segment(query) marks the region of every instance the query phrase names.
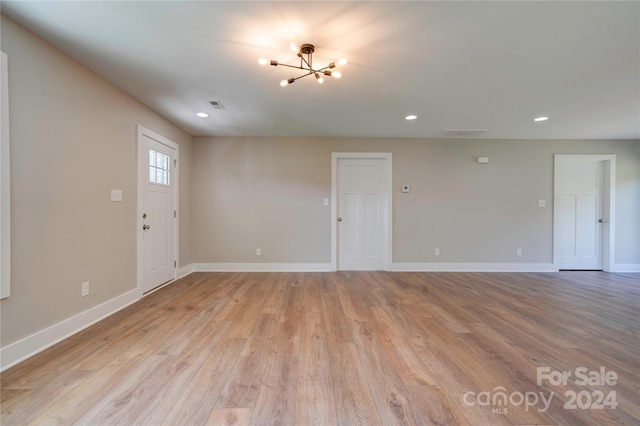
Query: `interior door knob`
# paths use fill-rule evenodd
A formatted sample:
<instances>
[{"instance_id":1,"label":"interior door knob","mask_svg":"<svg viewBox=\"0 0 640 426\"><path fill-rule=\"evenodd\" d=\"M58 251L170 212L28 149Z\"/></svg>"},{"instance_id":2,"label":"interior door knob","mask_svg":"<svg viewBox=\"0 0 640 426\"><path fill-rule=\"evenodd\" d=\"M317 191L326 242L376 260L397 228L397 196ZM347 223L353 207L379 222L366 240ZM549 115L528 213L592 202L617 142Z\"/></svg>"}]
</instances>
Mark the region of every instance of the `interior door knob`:
<instances>
[{"instance_id":1,"label":"interior door knob","mask_svg":"<svg viewBox=\"0 0 640 426\"><path fill-rule=\"evenodd\" d=\"M143 225L143 230L147 230L151 228L150 227L149 225Z\"/></svg>"},{"instance_id":2,"label":"interior door knob","mask_svg":"<svg viewBox=\"0 0 640 426\"><path fill-rule=\"evenodd\" d=\"M602 218L597 221L600 223L605 223L606 221L606 219Z\"/></svg>"},{"instance_id":3,"label":"interior door knob","mask_svg":"<svg viewBox=\"0 0 640 426\"><path fill-rule=\"evenodd\" d=\"M340 222L343 220L341 219L343 218L339 217L336 219Z\"/></svg>"}]
</instances>

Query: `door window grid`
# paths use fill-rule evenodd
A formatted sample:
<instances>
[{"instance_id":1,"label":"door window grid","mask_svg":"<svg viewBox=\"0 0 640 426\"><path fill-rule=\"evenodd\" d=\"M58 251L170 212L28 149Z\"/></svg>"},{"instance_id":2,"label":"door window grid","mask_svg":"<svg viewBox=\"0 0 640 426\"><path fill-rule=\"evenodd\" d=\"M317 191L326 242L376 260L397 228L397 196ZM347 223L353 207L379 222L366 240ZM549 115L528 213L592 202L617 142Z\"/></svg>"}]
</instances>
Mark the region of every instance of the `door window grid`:
<instances>
[{"instance_id":1,"label":"door window grid","mask_svg":"<svg viewBox=\"0 0 640 426\"><path fill-rule=\"evenodd\" d=\"M170 184L170 161L169 156L153 150L149 150L149 182L169 186Z\"/></svg>"}]
</instances>

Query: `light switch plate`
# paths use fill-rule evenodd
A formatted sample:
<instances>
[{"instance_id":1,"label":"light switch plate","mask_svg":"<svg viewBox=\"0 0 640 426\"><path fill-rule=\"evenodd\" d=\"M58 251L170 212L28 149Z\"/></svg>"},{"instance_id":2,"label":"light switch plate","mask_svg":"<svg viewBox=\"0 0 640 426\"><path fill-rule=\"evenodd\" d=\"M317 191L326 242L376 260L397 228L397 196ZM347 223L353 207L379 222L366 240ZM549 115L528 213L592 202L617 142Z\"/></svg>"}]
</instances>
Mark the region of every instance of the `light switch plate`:
<instances>
[{"instance_id":1,"label":"light switch plate","mask_svg":"<svg viewBox=\"0 0 640 426\"><path fill-rule=\"evenodd\" d=\"M112 189L111 192L111 201L118 202L122 202L123 200L123 195L122 190Z\"/></svg>"},{"instance_id":2,"label":"light switch plate","mask_svg":"<svg viewBox=\"0 0 640 426\"><path fill-rule=\"evenodd\" d=\"M546 207L546 200L538 200L538 207Z\"/></svg>"},{"instance_id":3,"label":"light switch plate","mask_svg":"<svg viewBox=\"0 0 640 426\"><path fill-rule=\"evenodd\" d=\"M324 206L328 206L329 204L329 198L324 198L323 203Z\"/></svg>"}]
</instances>

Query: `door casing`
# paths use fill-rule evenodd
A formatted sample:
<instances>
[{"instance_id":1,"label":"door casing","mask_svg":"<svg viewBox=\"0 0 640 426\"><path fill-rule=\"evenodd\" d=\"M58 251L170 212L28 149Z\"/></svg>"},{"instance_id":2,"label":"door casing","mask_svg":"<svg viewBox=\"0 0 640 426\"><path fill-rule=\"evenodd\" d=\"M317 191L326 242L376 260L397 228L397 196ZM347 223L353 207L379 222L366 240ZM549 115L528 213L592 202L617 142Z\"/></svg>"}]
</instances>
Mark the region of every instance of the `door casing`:
<instances>
[{"instance_id":1,"label":"door casing","mask_svg":"<svg viewBox=\"0 0 640 426\"><path fill-rule=\"evenodd\" d=\"M145 294L143 284L143 259L144 255L143 246L143 230L142 232L143 221L142 217L143 211L143 197L144 185L148 176L148 167L141 167L140 159L144 146L143 137L145 136L174 149L176 165L174 169L173 180L175 184L175 192L174 209L176 212L174 231L174 240L176 265L174 269L174 281L177 277L177 272L179 264L179 226L178 226L180 214L179 209L179 145L139 125L137 127L137 155L136 159L137 179L137 217L136 221L137 251L137 288L140 298ZM162 284L149 292L150 293L162 287Z\"/></svg>"},{"instance_id":2,"label":"door casing","mask_svg":"<svg viewBox=\"0 0 640 426\"><path fill-rule=\"evenodd\" d=\"M337 208L338 188L338 159L378 159L385 160L387 201L386 221L385 225L386 239L385 251L383 261L383 269L387 271L391 269L392 263L392 209L393 202L392 197L392 153L336 152L332 152L331 179L331 270L337 271L337 253L338 247L337 224L338 212Z\"/></svg>"},{"instance_id":3,"label":"door casing","mask_svg":"<svg viewBox=\"0 0 640 426\"><path fill-rule=\"evenodd\" d=\"M568 161L604 161L603 191L603 214L606 221L603 225L602 240L603 238L602 251L602 261L603 271L610 272L615 272L615 187L616 165L616 158L615 154L590 154L578 155L556 154L554 157L554 200L560 191L558 179L556 179L562 166L562 163ZM560 235L557 225L559 222L559 212L556 204L554 201L553 223L553 258L554 268L558 271L560 263L559 251Z\"/></svg>"}]
</instances>

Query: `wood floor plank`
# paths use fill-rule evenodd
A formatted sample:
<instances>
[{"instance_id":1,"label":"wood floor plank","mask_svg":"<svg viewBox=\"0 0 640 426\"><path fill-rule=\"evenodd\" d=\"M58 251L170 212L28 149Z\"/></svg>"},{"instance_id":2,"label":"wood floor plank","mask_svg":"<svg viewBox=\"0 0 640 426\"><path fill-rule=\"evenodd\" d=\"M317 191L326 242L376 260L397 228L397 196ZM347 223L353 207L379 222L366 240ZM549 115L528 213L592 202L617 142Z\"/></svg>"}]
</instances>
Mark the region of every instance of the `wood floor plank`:
<instances>
[{"instance_id":1,"label":"wood floor plank","mask_svg":"<svg viewBox=\"0 0 640 426\"><path fill-rule=\"evenodd\" d=\"M327 384L332 382L331 375L330 362L328 354L327 341L325 337L324 324L324 317L322 311L318 309L310 309L305 311L305 314L302 319L302 326L300 334L299 356L298 367L298 384ZM321 304L319 292L315 297L316 303Z\"/></svg>"},{"instance_id":2,"label":"wood floor plank","mask_svg":"<svg viewBox=\"0 0 640 426\"><path fill-rule=\"evenodd\" d=\"M418 411L423 422L428 425L445 425L462 424L466 421L462 418L456 418L454 414L449 408L446 400L444 399L440 390L437 386L425 386L411 385L406 387L409 394Z\"/></svg>"},{"instance_id":3,"label":"wood floor plank","mask_svg":"<svg viewBox=\"0 0 640 426\"><path fill-rule=\"evenodd\" d=\"M261 385L260 391L258 395L252 415L251 424L256 425L271 425L275 426L284 425L293 425L295 418L295 405L297 389L297 384L293 383L283 383L281 384Z\"/></svg>"},{"instance_id":4,"label":"wood floor plank","mask_svg":"<svg viewBox=\"0 0 640 426\"><path fill-rule=\"evenodd\" d=\"M214 426L244 426L249 425L253 410L251 409L244 409L233 408L229 409L214 409L207 420L204 424ZM189 424L188 422L186 423L178 423L181 424ZM199 423L191 423L194 424L201 424Z\"/></svg>"},{"instance_id":5,"label":"wood floor plank","mask_svg":"<svg viewBox=\"0 0 640 426\"><path fill-rule=\"evenodd\" d=\"M15 424L18 425L29 424L39 414L55 404L56 400L50 395L63 394L87 381L93 373L89 371L73 370L69 370L59 374L38 392L30 393L28 397L15 400L12 404L3 405L1 419L3 425Z\"/></svg>"},{"instance_id":6,"label":"wood floor plank","mask_svg":"<svg viewBox=\"0 0 640 426\"><path fill-rule=\"evenodd\" d=\"M376 411L375 404L360 361L355 343L329 342L329 351L334 380L333 388L336 405L336 414L340 425L377 425L381 423Z\"/></svg>"},{"instance_id":7,"label":"wood floor plank","mask_svg":"<svg viewBox=\"0 0 640 426\"><path fill-rule=\"evenodd\" d=\"M266 368L270 351L270 341L261 338L253 337L247 339L243 350L239 356L225 387L218 399L215 408L254 408L261 385L264 372Z\"/></svg>"},{"instance_id":8,"label":"wood floor plank","mask_svg":"<svg viewBox=\"0 0 640 426\"><path fill-rule=\"evenodd\" d=\"M298 385L295 409L295 420L294 424L298 425L319 426L325 426L338 425L338 420L336 412L336 406L332 384L305 384L303 385Z\"/></svg>"},{"instance_id":9,"label":"wood floor plank","mask_svg":"<svg viewBox=\"0 0 640 426\"><path fill-rule=\"evenodd\" d=\"M372 323L377 331L378 341L391 360L392 365L394 365L398 374L405 385L434 385L437 383L429 371L427 366L421 361L410 346L408 342L399 330L398 326L387 314L383 308L371 308L372 316Z\"/></svg>"},{"instance_id":10,"label":"wood floor plank","mask_svg":"<svg viewBox=\"0 0 640 426\"><path fill-rule=\"evenodd\" d=\"M593 272L534 273L422 273L388 272L286 273L195 273L147 295L142 300L0 374L0 421L3 425L44 424L83 424L200 425L209 424L368 425L385 424L486 425L640 425L640 358L637 353L640 330L640 275ZM598 391L615 394L616 407L567 409L571 392L593 399ZM579 366L595 372L602 367L617 374L616 383L583 385L575 382ZM544 411L518 403L517 393L554 394ZM573 374L566 383L536 382L539 366ZM503 391L516 397L497 406L490 396Z\"/></svg>"},{"instance_id":11,"label":"wood floor plank","mask_svg":"<svg viewBox=\"0 0 640 426\"><path fill-rule=\"evenodd\" d=\"M328 341L339 342L352 342L351 330L341 305L339 297L335 289L321 292L321 298L322 308L325 324L326 337Z\"/></svg>"},{"instance_id":12,"label":"wood floor plank","mask_svg":"<svg viewBox=\"0 0 640 426\"><path fill-rule=\"evenodd\" d=\"M190 424L197 425L214 422L228 421L226 414L231 413L230 418L239 413L238 420L250 419L251 411L247 412L242 409L214 409L215 404L223 389L246 342L244 339L224 339L211 352L171 410L163 421L164 425ZM245 424L243 421L235 424ZM214 417L214 411L218 413Z\"/></svg>"}]
</instances>

